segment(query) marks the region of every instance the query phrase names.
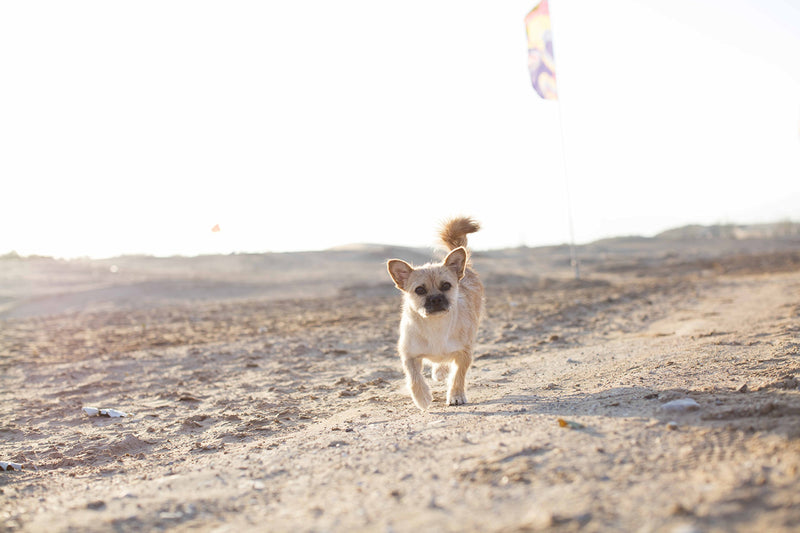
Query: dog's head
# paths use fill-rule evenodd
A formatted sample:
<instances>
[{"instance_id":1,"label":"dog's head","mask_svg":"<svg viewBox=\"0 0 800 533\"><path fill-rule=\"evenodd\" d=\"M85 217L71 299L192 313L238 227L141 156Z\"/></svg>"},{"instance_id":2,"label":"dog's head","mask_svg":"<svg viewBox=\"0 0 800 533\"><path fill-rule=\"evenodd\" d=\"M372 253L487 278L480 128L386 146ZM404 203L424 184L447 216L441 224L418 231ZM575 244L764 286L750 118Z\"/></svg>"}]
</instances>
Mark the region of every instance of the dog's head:
<instances>
[{"instance_id":1,"label":"dog's head","mask_svg":"<svg viewBox=\"0 0 800 533\"><path fill-rule=\"evenodd\" d=\"M399 259L388 260L387 267L390 275L398 288L404 292L411 308L423 317L449 312L451 304L456 301L458 296L458 284L465 274L467 259L466 251L462 246L451 251L441 264L431 264L416 268Z\"/></svg>"}]
</instances>

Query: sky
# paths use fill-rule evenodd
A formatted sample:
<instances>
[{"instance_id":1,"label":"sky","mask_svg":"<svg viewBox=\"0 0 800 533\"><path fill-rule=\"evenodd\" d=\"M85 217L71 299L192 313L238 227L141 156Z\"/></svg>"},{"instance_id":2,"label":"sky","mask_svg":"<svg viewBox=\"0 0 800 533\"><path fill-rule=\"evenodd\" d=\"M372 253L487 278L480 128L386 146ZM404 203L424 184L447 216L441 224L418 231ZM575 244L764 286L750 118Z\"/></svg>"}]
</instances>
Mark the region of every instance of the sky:
<instances>
[{"instance_id":1,"label":"sky","mask_svg":"<svg viewBox=\"0 0 800 533\"><path fill-rule=\"evenodd\" d=\"M794 0L550 0L559 100L545 102L530 87L524 17L538 1L410 0L400 3L375 0L315 1L29 1L0 3L0 253L102 257L142 253L157 255L313 250L354 243L424 246L433 244L436 225L449 215L470 214L484 225L469 241L477 249L568 243L570 214L576 243L619 235L650 235L684 224L747 223L800 220L800 3Z\"/></svg>"}]
</instances>

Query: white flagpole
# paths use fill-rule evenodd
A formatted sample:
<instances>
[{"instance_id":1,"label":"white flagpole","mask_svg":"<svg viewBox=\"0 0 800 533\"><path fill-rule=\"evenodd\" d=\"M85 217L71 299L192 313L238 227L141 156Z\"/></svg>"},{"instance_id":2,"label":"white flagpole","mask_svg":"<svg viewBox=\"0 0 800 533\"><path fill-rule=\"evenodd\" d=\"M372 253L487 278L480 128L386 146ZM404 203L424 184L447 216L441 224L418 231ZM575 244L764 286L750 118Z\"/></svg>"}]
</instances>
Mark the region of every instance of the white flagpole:
<instances>
[{"instance_id":1,"label":"white flagpole","mask_svg":"<svg viewBox=\"0 0 800 533\"><path fill-rule=\"evenodd\" d=\"M561 104L560 93L557 98L558 114L561 143L562 161L564 176L565 187L570 244L570 263L574 271L574 276L576 280L580 279L579 264L576 248L574 234L574 228L571 204L571 196L569 183L564 126ZM555 35L555 25L552 11L550 14L550 26L552 35Z\"/></svg>"},{"instance_id":2,"label":"white flagpole","mask_svg":"<svg viewBox=\"0 0 800 533\"><path fill-rule=\"evenodd\" d=\"M570 242L570 263L574 271L574 276L576 280L580 279L579 264L576 250L574 234L574 228L571 204L571 197L567 166L566 145L565 141L563 119L560 100L560 97L557 101L558 110L559 126L561 141L561 148L567 206L567 210Z\"/></svg>"}]
</instances>

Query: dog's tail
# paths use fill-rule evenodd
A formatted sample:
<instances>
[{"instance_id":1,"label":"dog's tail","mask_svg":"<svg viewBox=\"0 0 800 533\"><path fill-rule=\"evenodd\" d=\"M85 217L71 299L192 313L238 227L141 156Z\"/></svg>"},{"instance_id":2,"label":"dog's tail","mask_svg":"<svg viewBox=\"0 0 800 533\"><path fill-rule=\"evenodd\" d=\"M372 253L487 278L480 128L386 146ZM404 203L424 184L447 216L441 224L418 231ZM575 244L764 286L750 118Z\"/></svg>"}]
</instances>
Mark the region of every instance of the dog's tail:
<instances>
[{"instance_id":1,"label":"dog's tail","mask_svg":"<svg viewBox=\"0 0 800 533\"><path fill-rule=\"evenodd\" d=\"M439 234L441 242L446 246L448 250L453 250L459 247L467 247L467 235L476 232L480 229L479 223L468 217L456 217L445 221L442 225Z\"/></svg>"}]
</instances>

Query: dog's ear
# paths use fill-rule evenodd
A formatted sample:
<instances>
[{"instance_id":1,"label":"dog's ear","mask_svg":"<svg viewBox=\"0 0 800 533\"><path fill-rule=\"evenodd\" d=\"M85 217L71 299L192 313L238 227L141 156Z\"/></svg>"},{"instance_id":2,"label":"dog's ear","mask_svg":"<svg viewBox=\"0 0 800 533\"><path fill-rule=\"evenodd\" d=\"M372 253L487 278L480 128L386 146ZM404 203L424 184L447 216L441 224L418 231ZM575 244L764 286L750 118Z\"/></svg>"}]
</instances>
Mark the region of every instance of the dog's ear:
<instances>
[{"instance_id":1,"label":"dog's ear","mask_svg":"<svg viewBox=\"0 0 800 533\"><path fill-rule=\"evenodd\" d=\"M450 252L444 260L444 266L445 266L454 270L459 280L461 280L465 274L467 259L467 253L464 247L458 247Z\"/></svg>"},{"instance_id":2,"label":"dog's ear","mask_svg":"<svg viewBox=\"0 0 800 533\"><path fill-rule=\"evenodd\" d=\"M413 268L407 262L397 259L392 259L387 262L387 268L390 275L394 281L397 288L401 290L404 290L405 285L410 275L413 271Z\"/></svg>"}]
</instances>

